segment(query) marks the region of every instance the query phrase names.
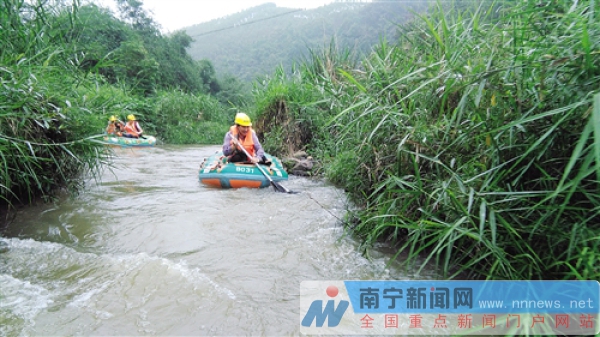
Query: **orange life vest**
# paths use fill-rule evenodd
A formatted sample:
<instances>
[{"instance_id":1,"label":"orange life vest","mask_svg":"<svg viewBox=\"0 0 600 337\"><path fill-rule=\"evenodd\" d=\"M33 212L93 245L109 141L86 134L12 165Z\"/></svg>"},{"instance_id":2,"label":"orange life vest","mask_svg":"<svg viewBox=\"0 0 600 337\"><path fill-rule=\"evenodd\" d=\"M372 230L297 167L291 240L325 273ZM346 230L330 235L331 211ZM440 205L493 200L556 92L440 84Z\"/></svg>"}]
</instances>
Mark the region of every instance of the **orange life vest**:
<instances>
[{"instance_id":1,"label":"orange life vest","mask_svg":"<svg viewBox=\"0 0 600 337\"><path fill-rule=\"evenodd\" d=\"M125 130L127 133L136 137L138 137L140 132L139 126L136 121L128 121L125 126Z\"/></svg>"},{"instance_id":2,"label":"orange life vest","mask_svg":"<svg viewBox=\"0 0 600 337\"><path fill-rule=\"evenodd\" d=\"M107 134L120 136L121 134L120 125L116 124L118 123L112 123L112 122L106 127L108 128L106 130Z\"/></svg>"},{"instance_id":3,"label":"orange life vest","mask_svg":"<svg viewBox=\"0 0 600 337\"><path fill-rule=\"evenodd\" d=\"M251 127L250 127L248 132L246 136L243 140L238 137L238 131L236 126L235 125L230 127L230 132L242 145L251 156L254 156L254 149L253 134L252 136L253 131Z\"/></svg>"}]
</instances>

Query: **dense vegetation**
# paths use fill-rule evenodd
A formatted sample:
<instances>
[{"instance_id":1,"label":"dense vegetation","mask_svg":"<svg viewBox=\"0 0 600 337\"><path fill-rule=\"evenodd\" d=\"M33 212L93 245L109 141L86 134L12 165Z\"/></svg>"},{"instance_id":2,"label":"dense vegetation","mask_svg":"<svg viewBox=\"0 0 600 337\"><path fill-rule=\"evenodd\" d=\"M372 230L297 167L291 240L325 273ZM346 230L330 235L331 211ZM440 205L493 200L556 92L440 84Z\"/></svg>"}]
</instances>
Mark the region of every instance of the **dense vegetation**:
<instances>
[{"instance_id":1,"label":"dense vegetation","mask_svg":"<svg viewBox=\"0 0 600 337\"><path fill-rule=\"evenodd\" d=\"M287 72L294 63L304 59L308 49L319 49L333 41L339 49L350 48L356 57L370 53L372 46L385 36L391 39L395 36L397 26L411 19L415 12L424 12L431 1L385 1L371 2L337 1L328 5L308 10L277 7L274 3L267 3L229 16L185 28L185 32L193 39L188 48L190 55L196 59L210 59L218 73L228 73L246 82L250 82L280 66Z\"/></svg>"},{"instance_id":2,"label":"dense vegetation","mask_svg":"<svg viewBox=\"0 0 600 337\"><path fill-rule=\"evenodd\" d=\"M118 0L122 21L107 10L91 4L83 5L77 2L0 0L0 140L0 212L3 217L8 205L33 203L39 197L48 198L59 189L80 190L83 175L95 174L102 165L108 163L110 152L99 142L110 114L123 118L132 112L140 119L149 134L158 134L161 141L175 143L218 143L223 137L215 132L200 132L207 124L224 131L233 117L226 105L242 106L248 98L239 90L240 86L235 80L219 81L209 60L194 61L185 51L192 39L182 32L167 36L161 35L156 25L141 8L141 2L134 0Z\"/></svg>"},{"instance_id":3,"label":"dense vegetation","mask_svg":"<svg viewBox=\"0 0 600 337\"><path fill-rule=\"evenodd\" d=\"M537 2L455 2L454 7L438 5L433 12L401 27L398 40L378 43L373 53L358 63L333 46L322 52L312 52L312 58L290 76L278 69L265 84L256 87L257 111L271 119L279 115L278 124L264 130L268 149L277 149L282 139L304 148L325 162L327 178L346 189L357 207L349 216L348 227L368 245L379 240L389 241L410 257L405 262L412 265L422 257L437 264L445 277L512 279L600 279L600 204L598 180L600 173L600 17L594 2L557 0Z\"/></svg>"},{"instance_id":4,"label":"dense vegetation","mask_svg":"<svg viewBox=\"0 0 600 337\"><path fill-rule=\"evenodd\" d=\"M260 81L254 81L251 100L242 92L240 83L233 77L218 78L210 60L193 61L185 51L192 41L183 31L163 37L136 0L119 0L121 20L96 5L30 5L18 0L0 0L0 158L2 167L0 185L2 203L29 202L39 196L48 196L58 187L78 188L83 174L96 171L111 155L97 141L109 115L134 113L141 117L144 127L168 143L219 143L235 111L244 108L252 117L268 152L281 156L302 148L321 161L321 170L329 180L345 189L356 207L348 214L347 229L364 240L365 247L381 239L396 245L398 252L408 253L407 266L422 258L438 264L445 278L538 279L600 279L600 206L598 182L600 175L600 18L593 2L560 0L536 2L484 2L462 1L440 3L414 20L398 26L396 38L381 38L369 54L358 58L355 50L332 43L326 48L306 48L304 60L289 68L281 65Z\"/></svg>"}]
</instances>

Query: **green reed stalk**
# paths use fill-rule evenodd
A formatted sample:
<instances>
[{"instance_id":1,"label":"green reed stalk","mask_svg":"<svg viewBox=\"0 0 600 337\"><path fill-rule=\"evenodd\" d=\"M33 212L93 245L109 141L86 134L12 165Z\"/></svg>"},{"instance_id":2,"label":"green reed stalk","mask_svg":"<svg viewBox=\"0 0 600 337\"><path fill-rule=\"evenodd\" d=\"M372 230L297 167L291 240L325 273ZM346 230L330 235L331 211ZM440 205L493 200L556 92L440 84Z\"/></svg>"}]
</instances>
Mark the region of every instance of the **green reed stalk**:
<instances>
[{"instance_id":1,"label":"green reed stalk","mask_svg":"<svg viewBox=\"0 0 600 337\"><path fill-rule=\"evenodd\" d=\"M408 253L406 264L435 263L445 277L516 279L567 278L598 275L598 269L590 263L599 259L598 245L588 238L598 238L599 201L598 194L598 125L592 100L600 85L600 61L597 57L600 27L592 4L555 1L539 6L523 2L515 12L516 3L484 2L473 8L461 8L460 13L439 5L431 14L400 28L400 39L393 45L384 40L357 68L337 67L337 76L318 76L326 68L313 64L305 67L306 78L330 106L328 122L320 127L322 134L335 139L335 156L327 171L330 180L346 189L357 206L348 219L354 234L365 239L365 246L384 239L398 246L398 253Z\"/></svg>"},{"instance_id":2,"label":"green reed stalk","mask_svg":"<svg viewBox=\"0 0 600 337\"><path fill-rule=\"evenodd\" d=\"M48 198L63 187L74 192L82 186L82 176L88 173L97 174L98 167L105 163L108 154L102 145L94 141L101 129L98 118L91 113L88 99L94 91L84 88L95 88L93 80L83 80L66 51L73 47L51 38L63 35L53 24L56 12L42 4L30 5L22 1L4 0L0 3L2 9L0 17L0 45L0 199L2 208L15 202L26 204L34 202L39 197ZM83 86L76 87L76 82Z\"/></svg>"}]
</instances>

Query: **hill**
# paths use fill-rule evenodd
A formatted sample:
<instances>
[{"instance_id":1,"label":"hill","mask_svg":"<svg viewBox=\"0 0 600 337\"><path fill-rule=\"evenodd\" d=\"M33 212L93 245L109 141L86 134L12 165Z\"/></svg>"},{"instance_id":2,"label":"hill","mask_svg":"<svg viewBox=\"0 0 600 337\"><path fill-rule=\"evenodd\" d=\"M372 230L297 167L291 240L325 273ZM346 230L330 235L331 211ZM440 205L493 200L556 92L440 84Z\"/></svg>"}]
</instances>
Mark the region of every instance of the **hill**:
<instances>
[{"instance_id":1,"label":"hill","mask_svg":"<svg viewBox=\"0 0 600 337\"><path fill-rule=\"evenodd\" d=\"M310 49L317 50L328 48L334 40L337 50L350 50L357 56L369 52L372 46L378 42L380 38L394 39L396 35L396 27L412 18L415 12L424 12L427 8L429 1L384 1L371 3L355 2L337 2L314 9L306 10L278 7L273 3L266 3L229 16L185 28L185 32L194 39L187 51L194 60L207 59L213 64L217 74L230 74L244 81L249 82L264 74L271 74L280 64L287 72L296 63L307 57Z\"/></svg>"}]
</instances>

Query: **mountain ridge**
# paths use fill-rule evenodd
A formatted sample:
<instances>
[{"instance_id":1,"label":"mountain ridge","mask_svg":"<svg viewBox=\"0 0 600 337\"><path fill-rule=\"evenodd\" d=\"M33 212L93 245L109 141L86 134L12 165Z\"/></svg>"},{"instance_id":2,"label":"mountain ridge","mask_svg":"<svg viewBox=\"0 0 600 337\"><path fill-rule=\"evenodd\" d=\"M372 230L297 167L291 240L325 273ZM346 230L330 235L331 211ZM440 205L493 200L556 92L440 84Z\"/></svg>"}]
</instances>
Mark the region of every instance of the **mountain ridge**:
<instances>
[{"instance_id":1,"label":"mountain ridge","mask_svg":"<svg viewBox=\"0 0 600 337\"><path fill-rule=\"evenodd\" d=\"M234 76L245 82L250 82L271 73L281 65L288 73L293 64L302 60L311 49L328 48L332 41L338 49L348 49L357 54L368 53L382 36L393 40L397 26L413 18L413 12L421 12L427 9L428 2L387 1L370 3L358 2L338 2L312 9L295 9L277 6L269 2L217 19L187 27L183 29L193 40L188 49L188 53L196 60L207 59L213 64L217 74Z\"/></svg>"}]
</instances>

